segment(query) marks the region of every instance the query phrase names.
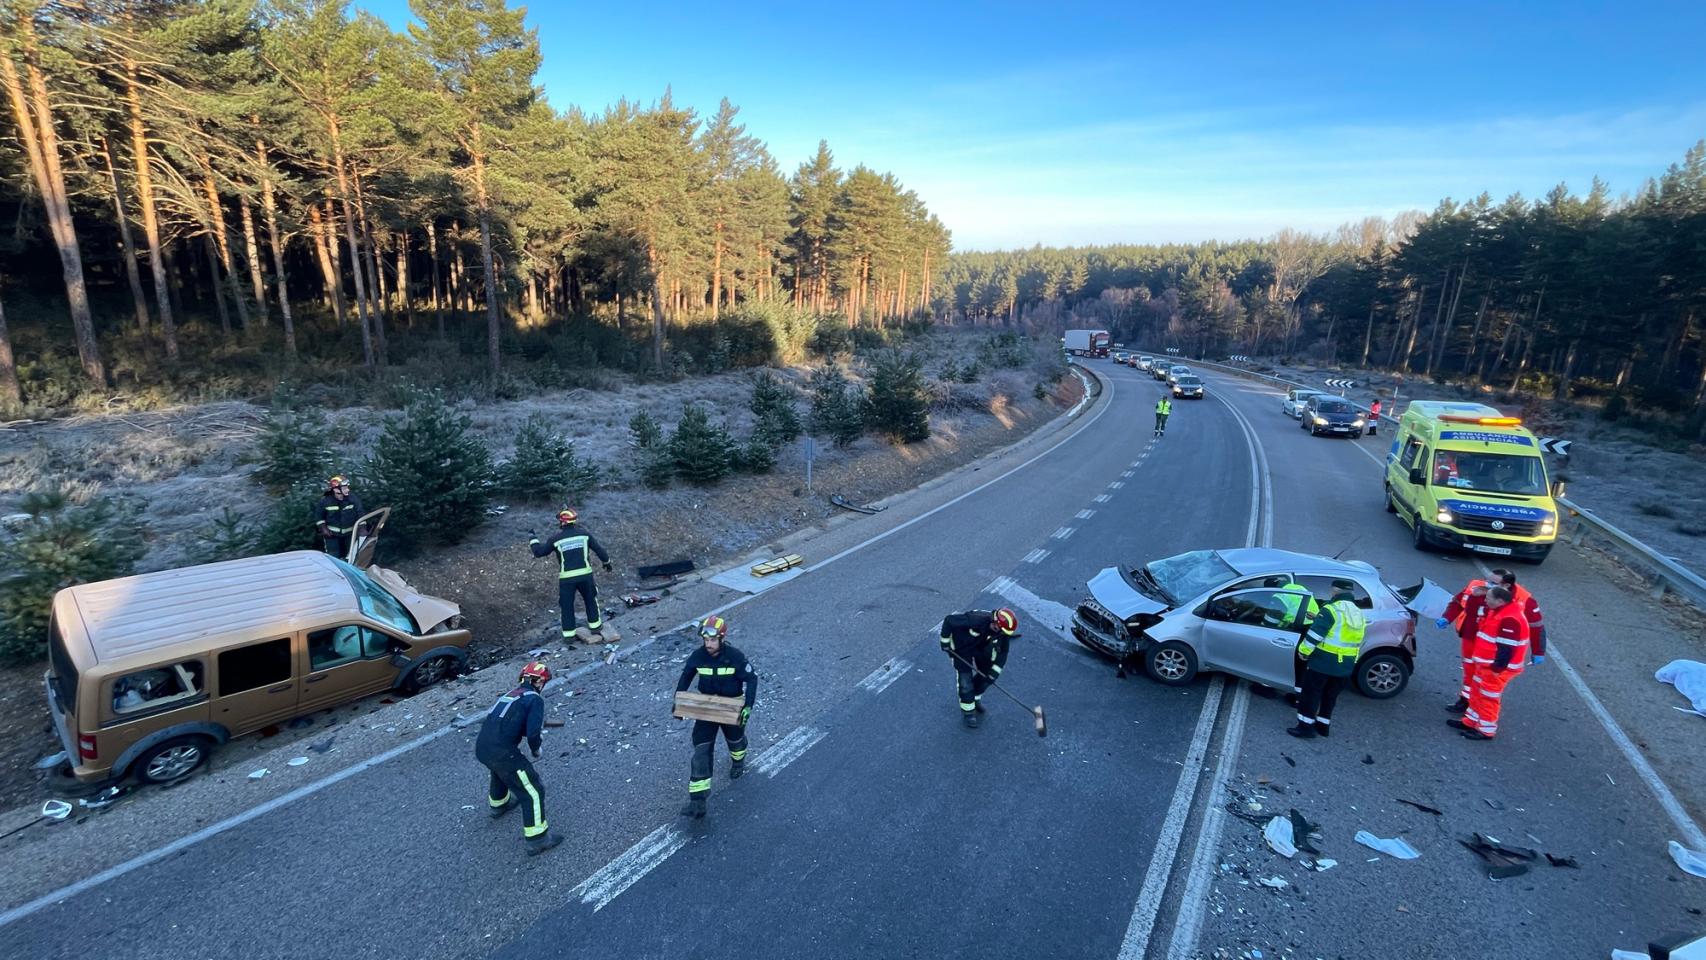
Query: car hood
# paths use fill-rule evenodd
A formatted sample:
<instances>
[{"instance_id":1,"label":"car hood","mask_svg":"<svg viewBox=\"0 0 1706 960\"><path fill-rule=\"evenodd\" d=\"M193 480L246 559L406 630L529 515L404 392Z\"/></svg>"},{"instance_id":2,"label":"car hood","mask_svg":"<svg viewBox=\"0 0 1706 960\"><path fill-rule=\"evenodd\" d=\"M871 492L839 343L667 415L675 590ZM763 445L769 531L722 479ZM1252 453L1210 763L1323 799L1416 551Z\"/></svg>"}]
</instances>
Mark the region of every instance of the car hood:
<instances>
[{"instance_id":1,"label":"car hood","mask_svg":"<svg viewBox=\"0 0 1706 960\"><path fill-rule=\"evenodd\" d=\"M1087 583L1092 597L1111 613L1123 621L1139 614L1160 614L1169 609L1167 605L1145 596L1133 588L1116 567L1110 567L1102 570Z\"/></svg>"},{"instance_id":2,"label":"car hood","mask_svg":"<svg viewBox=\"0 0 1706 960\"><path fill-rule=\"evenodd\" d=\"M377 566L369 566L365 572L374 580L382 585L406 607L424 633L430 632L441 623L460 613L459 605L443 599L421 593L406 582L401 575L392 570Z\"/></svg>"}]
</instances>

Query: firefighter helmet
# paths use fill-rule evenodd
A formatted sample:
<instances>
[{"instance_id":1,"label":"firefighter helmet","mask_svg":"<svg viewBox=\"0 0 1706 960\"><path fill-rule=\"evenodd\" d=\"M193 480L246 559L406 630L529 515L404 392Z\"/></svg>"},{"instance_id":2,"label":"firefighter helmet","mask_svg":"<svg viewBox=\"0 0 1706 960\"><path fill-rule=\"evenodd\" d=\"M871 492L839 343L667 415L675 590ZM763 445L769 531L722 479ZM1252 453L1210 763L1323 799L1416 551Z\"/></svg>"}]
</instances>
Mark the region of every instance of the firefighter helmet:
<instances>
[{"instance_id":1,"label":"firefighter helmet","mask_svg":"<svg viewBox=\"0 0 1706 960\"><path fill-rule=\"evenodd\" d=\"M536 680L542 686L552 680L552 672L544 663L537 661L530 661L520 671L519 679L522 683Z\"/></svg>"},{"instance_id":2,"label":"firefighter helmet","mask_svg":"<svg viewBox=\"0 0 1706 960\"><path fill-rule=\"evenodd\" d=\"M720 641L726 637L727 631L726 621L722 617L712 616L704 619L699 625L699 632L701 637L709 638L714 637Z\"/></svg>"},{"instance_id":3,"label":"firefighter helmet","mask_svg":"<svg viewBox=\"0 0 1706 960\"><path fill-rule=\"evenodd\" d=\"M1011 636L1016 634L1018 629L1018 618L1015 612L1008 608L999 608L992 613L991 622L993 627L1006 635Z\"/></svg>"},{"instance_id":4,"label":"firefighter helmet","mask_svg":"<svg viewBox=\"0 0 1706 960\"><path fill-rule=\"evenodd\" d=\"M572 508L566 507L558 512L557 517L560 524L567 525L576 522L578 518L578 513Z\"/></svg>"},{"instance_id":5,"label":"firefighter helmet","mask_svg":"<svg viewBox=\"0 0 1706 960\"><path fill-rule=\"evenodd\" d=\"M348 478L342 475L334 475L329 478L327 482L328 490L334 491L340 488L348 489L350 485Z\"/></svg>"}]
</instances>

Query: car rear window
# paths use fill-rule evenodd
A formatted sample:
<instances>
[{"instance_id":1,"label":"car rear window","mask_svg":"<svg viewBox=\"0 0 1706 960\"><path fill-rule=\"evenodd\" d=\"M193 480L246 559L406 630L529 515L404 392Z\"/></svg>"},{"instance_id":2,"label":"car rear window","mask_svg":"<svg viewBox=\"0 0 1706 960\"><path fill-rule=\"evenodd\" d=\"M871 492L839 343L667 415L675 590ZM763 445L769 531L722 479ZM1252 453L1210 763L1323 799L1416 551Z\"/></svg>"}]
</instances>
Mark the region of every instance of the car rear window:
<instances>
[{"instance_id":1,"label":"car rear window","mask_svg":"<svg viewBox=\"0 0 1706 960\"><path fill-rule=\"evenodd\" d=\"M49 656L53 688L63 711L70 712L75 710L79 679L77 671L69 655L63 635L55 619L50 619L49 630Z\"/></svg>"}]
</instances>

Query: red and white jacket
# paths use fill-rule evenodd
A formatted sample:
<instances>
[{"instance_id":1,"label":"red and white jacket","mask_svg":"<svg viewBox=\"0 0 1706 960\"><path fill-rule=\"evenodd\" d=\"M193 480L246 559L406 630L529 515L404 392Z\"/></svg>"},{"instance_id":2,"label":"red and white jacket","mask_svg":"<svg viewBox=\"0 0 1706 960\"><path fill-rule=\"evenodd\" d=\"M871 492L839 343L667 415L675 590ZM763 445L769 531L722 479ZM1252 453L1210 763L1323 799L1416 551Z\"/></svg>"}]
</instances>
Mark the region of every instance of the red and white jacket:
<instances>
[{"instance_id":1,"label":"red and white jacket","mask_svg":"<svg viewBox=\"0 0 1706 960\"><path fill-rule=\"evenodd\" d=\"M1542 614L1535 598L1522 586L1513 584L1509 587L1513 595L1511 606L1520 609L1528 626L1533 655L1546 656L1546 632Z\"/></svg>"},{"instance_id":2,"label":"red and white jacket","mask_svg":"<svg viewBox=\"0 0 1706 960\"><path fill-rule=\"evenodd\" d=\"M1478 631L1480 621L1485 610L1485 598L1484 589L1488 586L1487 581L1477 579L1469 582L1464 589L1454 596L1443 613L1443 618L1454 623L1461 639L1466 642L1472 641ZM1483 588L1483 592L1480 596L1474 592L1477 587Z\"/></svg>"},{"instance_id":3,"label":"red and white jacket","mask_svg":"<svg viewBox=\"0 0 1706 960\"><path fill-rule=\"evenodd\" d=\"M1514 600L1495 610L1489 606L1482 618L1476 637L1472 657L1477 669L1514 676L1522 672L1528 660L1530 638L1528 622L1519 604Z\"/></svg>"}]
</instances>

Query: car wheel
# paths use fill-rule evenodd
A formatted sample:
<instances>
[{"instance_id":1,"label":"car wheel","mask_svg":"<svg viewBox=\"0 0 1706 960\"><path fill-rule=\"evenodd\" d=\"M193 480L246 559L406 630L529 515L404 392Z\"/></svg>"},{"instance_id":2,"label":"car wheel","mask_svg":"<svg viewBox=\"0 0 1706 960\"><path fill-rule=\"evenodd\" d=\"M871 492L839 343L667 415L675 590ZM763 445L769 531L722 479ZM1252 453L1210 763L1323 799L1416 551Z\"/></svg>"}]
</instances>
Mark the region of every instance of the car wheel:
<instances>
[{"instance_id":1,"label":"car wheel","mask_svg":"<svg viewBox=\"0 0 1706 960\"><path fill-rule=\"evenodd\" d=\"M1431 544L1425 528L1425 524L1417 514L1413 520L1412 538L1414 549L1425 552L1429 551Z\"/></svg>"},{"instance_id":2,"label":"car wheel","mask_svg":"<svg viewBox=\"0 0 1706 960\"><path fill-rule=\"evenodd\" d=\"M1384 494L1385 508L1386 512L1394 514L1398 512L1396 504L1393 498L1389 484L1384 485Z\"/></svg>"},{"instance_id":3,"label":"car wheel","mask_svg":"<svg viewBox=\"0 0 1706 960\"><path fill-rule=\"evenodd\" d=\"M455 657L448 655L441 655L428 658L414 667L401 686L406 694L412 695L453 677L459 665Z\"/></svg>"},{"instance_id":4,"label":"car wheel","mask_svg":"<svg viewBox=\"0 0 1706 960\"><path fill-rule=\"evenodd\" d=\"M1189 646L1176 640L1153 645L1145 654L1145 668L1152 678L1166 685L1178 686L1190 683L1198 672L1197 658Z\"/></svg>"},{"instance_id":5,"label":"car wheel","mask_svg":"<svg viewBox=\"0 0 1706 960\"><path fill-rule=\"evenodd\" d=\"M1388 653L1376 653L1362 659L1357 666L1356 685L1362 694L1372 699L1388 699L1396 696L1406 688L1411 671L1409 664L1399 655Z\"/></svg>"},{"instance_id":6,"label":"car wheel","mask_svg":"<svg viewBox=\"0 0 1706 960\"><path fill-rule=\"evenodd\" d=\"M180 781L202 766L207 760L213 745L212 741L205 737L188 736L170 739L144 752L131 767L137 779L148 784L162 785Z\"/></svg>"}]
</instances>

